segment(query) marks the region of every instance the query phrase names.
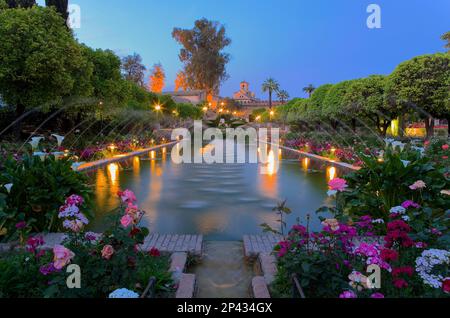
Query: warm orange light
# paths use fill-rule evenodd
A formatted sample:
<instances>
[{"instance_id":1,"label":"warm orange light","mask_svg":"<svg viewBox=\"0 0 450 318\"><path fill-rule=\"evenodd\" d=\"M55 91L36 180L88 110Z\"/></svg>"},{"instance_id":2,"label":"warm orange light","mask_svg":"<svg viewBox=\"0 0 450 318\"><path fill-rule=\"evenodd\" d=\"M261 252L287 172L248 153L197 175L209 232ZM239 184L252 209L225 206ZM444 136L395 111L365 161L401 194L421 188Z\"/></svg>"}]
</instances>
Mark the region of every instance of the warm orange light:
<instances>
[{"instance_id":1,"label":"warm orange light","mask_svg":"<svg viewBox=\"0 0 450 318\"><path fill-rule=\"evenodd\" d=\"M111 152L115 152L114 151L117 147L113 144L112 144L108 146L108 148Z\"/></svg>"},{"instance_id":2,"label":"warm orange light","mask_svg":"<svg viewBox=\"0 0 450 318\"><path fill-rule=\"evenodd\" d=\"M334 154L336 152L336 148L332 147L334 148L331 148L331 152Z\"/></svg>"},{"instance_id":3,"label":"warm orange light","mask_svg":"<svg viewBox=\"0 0 450 318\"><path fill-rule=\"evenodd\" d=\"M155 159L156 155L156 152L155 151L151 151L150 154L151 159Z\"/></svg>"},{"instance_id":4,"label":"warm orange light","mask_svg":"<svg viewBox=\"0 0 450 318\"><path fill-rule=\"evenodd\" d=\"M206 112L208 111L208 107L204 106L206 107L203 107L203 111Z\"/></svg>"},{"instance_id":5,"label":"warm orange light","mask_svg":"<svg viewBox=\"0 0 450 318\"><path fill-rule=\"evenodd\" d=\"M116 185L115 184L117 181L119 167L118 164L114 163L108 165L108 169L109 175L112 185Z\"/></svg>"},{"instance_id":6,"label":"warm orange light","mask_svg":"<svg viewBox=\"0 0 450 318\"><path fill-rule=\"evenodd\" d=\"M274 116L275 112L274 114L274 111L270 111L270 116Z\"/></svg>"},{"instance_id":7,"label":"warm orange light","mask_svg":"<svg viewBox=\"0 0 450 318\"><path fill-rule=\"evenodd\" d=\"M334 167L328 167L327 170L328 180L330 181L336 178L336 168Z\"/></svg>"},{"instance_id":8,"label":"warm orange light","mask_svg":"<svg viewBox=\"0 0 450 318\"><path fill-rule=\"evenodd\" d=\"M310 160L309 158L304 158L302 162L304 170L308 170L309 166Z\"/></svg>"},{"instance_id":9,"label":"warm orange light","mask_svg":"<svg viewBox=\"0 0 450 318\"><path fill-rule=\"evenodd\" d=\"M162 108L162 106L158 104L156 105L154 106L156 107L154 107L156 111L160 111Z\"/></svg>"},{"instance_id":10,"label":"warm orange light","mask_svg":"<svg viewBox=\"0 0 450 318\"><path fill-rule=\"evenodd\" d=\"M258 121L261 119L261 116L258 116L255 118L257 122Z\"/></svg>"},{"instance_id":11,"label":"warm orange light","mask_svg":"<svg viewBox=\"0 0 450 318\"><path fill-rule=\"evenodd\" d=\"M224 111L221 107L221 109L219 109L219 113L222 113Z\"/></svg>"}]
</instances>

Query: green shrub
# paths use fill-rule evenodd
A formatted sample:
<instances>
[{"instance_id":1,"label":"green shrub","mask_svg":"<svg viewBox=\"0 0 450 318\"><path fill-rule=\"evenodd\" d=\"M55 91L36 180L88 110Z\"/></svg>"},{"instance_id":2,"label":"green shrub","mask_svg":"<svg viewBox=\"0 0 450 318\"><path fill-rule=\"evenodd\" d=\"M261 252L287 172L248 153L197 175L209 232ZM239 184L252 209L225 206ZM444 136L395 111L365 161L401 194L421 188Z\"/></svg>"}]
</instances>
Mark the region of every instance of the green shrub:
<instances>
[{"instance_id":1,"label":"green shrub","mask_svg":"<svg viewBox=\"0 0 450 318\"><path fill-rule=\"evenodd\" d=\"M84 208L89 218L91 214L91 190L86 176L75 171L71 168L72 162L66 159L57 159L53 156L47 156L43 160L38 156L25 155L20 162L10 158L6 161L0 176L0 185L13 184L9 194L5 187L0 187L0 192L6 195L6 207L0 215L0 228L7 230L1 239L16 239L16 224L24 220L33 232L56 232L61 230L61 223L57 217L59 207L64 203L66 197L76 193L87 199Z\"/></svg>"}]
</instances>

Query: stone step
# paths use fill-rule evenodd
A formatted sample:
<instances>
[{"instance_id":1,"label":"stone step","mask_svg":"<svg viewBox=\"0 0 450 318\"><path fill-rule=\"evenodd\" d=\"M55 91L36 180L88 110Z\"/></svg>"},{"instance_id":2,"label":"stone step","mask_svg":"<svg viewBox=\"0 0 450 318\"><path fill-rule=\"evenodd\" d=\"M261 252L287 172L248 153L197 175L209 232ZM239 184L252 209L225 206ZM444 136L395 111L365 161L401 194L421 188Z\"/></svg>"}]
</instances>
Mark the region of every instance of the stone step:
<instances>
[{"instance_id":1,"label":"stone step","mask_svg":"<svg viewBox=\"0 0 450 318\"><path fill-rule=\"evenodd\" d=\"M194 297L195 289L196 279L194 274L182 274L176 294L175 298L180 298L187 299L192 298Z\"/></svg>"},{"instance_id":2,"label":"stone step","mask_svg":"<svg viewBox=\"0 0 450 318\"><path fill-rule=\"evenodd\" d=\"M257 276L252 279L252 287L253 297L259 299L265 299L270 298L270 294L265 280L263 276Z\"/></svg>"},{"instance_id":3,"label":"stone step","mask_svg":"<svg viewBox=\"0 0 450 318\"><path fill-rule=\"evenodd\" d=\"M158 234L150 234L145 240L141 247L145 251L149 251L153 248L155 248L162 252L176 253L177 252L184 252L192 255L197 257L201 257L202 253L203 243L203 235L182 235L174 234L176 235Z\"/></svg>"},{"instance_id":4,"label":"stone step","mask_svg":"<svg viewBox=\"0 0 450 318\"><path fill-rule=\"evenodd\" d=\"M244 235L243 237L245 257L250 258L257 258L260 253L271 254L274 248L279 242L283 240L283 238L281 235L273 234L264 234L260 235Z\"/></svg>"}]
</instances>

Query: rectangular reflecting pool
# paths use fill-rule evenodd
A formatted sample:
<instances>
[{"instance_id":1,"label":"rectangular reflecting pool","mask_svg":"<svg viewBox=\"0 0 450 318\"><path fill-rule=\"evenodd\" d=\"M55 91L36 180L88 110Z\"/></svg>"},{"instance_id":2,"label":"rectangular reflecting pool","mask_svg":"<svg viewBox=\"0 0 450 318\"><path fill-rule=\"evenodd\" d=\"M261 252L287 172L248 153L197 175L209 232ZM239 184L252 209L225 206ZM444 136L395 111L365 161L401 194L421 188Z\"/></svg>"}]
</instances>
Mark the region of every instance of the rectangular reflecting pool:
<instances>
[{"instance_id":1,"label":"rectangular reflecting pool","mask_svg":"<svg viewBox=\"0 0 450 318\"><path fill-rule=\"evenodd\" d=\"M116 194L120 190L129 189L135 192L140 208L147 211L142 221L152 232L163 234L203 234L207 240L241 240L244 234L262 234L260 224L267 223L273 227L279 228L278 217L272 210L279 201L287 200L287 205L293 211L287 220L289 227L299 219L305 223L307 214L311 215L311 229L318 229L320 222L315 213L316 209L327 203L327 183L329 176L324 172L312 172L308 170L308 162L296 159L292 160L280 160L279 170L268 174L260 174L262 164L205 164L174 164L170 157L170 149L163 149L119 163L113 163L90 174L94 185L96 217L91 224L91 230L98 231L104 230L106 217L118 206L119 200Z\"/></svg>"}]
</instances>

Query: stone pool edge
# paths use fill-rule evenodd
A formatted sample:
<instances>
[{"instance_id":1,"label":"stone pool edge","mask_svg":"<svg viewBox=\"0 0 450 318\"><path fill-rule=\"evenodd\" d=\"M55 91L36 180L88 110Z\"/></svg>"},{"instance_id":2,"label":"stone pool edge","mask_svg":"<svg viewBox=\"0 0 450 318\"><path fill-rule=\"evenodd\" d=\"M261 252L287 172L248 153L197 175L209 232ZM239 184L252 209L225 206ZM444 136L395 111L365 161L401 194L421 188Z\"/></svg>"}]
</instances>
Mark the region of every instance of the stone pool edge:
<instances>
[{"instance_id":1,"label":"stone pool edge","mask_svg":"<svg viewBox=\"0 0 450 318\"><path fill-rule=\"evenodd\" d=\"M116 156L117 157L108 158L90 162L82 164L75 169L79 172L86 172L100 168L112 163L120 162L134 157L136 156L140 156L147 153L166 147L175 146L179 141L174 141L169 143L168 143L136 151Z\"/></svg>"},{"instance_id":2,"label":"stone pool edge","mask_svg":"<svg viewBox=\"0 0 450 318\"><path fill-rule=\"evenodd\" d=\"M282 149L292 152L296 153L304 157L306 157L314 161L322 163L326 163L331 166L333 166L337 168L346 173L357 171L361 169L361 167L338 161L333 160L329 158L317 155L302 151L287 147L286 146L278 145L279 148ZM260 140L259 141L260 143L277 146L277 145L273 143Z\"/></svg>"}]
</instances>

